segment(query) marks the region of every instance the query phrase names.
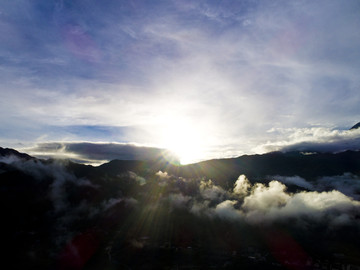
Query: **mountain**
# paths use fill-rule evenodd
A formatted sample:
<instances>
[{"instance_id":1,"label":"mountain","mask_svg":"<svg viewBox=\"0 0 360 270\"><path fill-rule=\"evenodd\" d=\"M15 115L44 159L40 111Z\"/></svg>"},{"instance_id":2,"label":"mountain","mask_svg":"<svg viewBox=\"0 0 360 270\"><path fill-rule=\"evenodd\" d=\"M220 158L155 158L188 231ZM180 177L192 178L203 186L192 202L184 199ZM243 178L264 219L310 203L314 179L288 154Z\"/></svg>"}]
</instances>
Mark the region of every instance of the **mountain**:
<instances>
[{"instance_id":1,"label":"mountain","mask_svg":"<svg viewBox=\"0 0 360 270\"><path fill-rule=\"evenodd\" d=\"M22 159L28 160L30 159L34 159L34 158L25 153L21 153L13 149L8 148L4 148L0 147L0 157L12 156L15 157Z\"/></svg>"},{"instance_id":2,"label":"mountain","mask_svg":"<svg viewBox=\"0 0 360 270\"><path fill-rule=\"evenodd\" d=\"M260 155L247 155L237 158L206 161L200 163L184 166L180 174L187 176L194 172L198 174L202 173L207 177L220 181L233 179L240 174L245 174L250 178L254 178L254 180L259 180L269 175L277 175L290 176L297 175L307 179L312 180L320 176L340 175L346 172L350 172L359 175L360 173L360 152L350 151L335 154L329 153L316 153L309 155L305 155L300 152L292 152L286 153L276 152Z\"/></svg>"},{"instance_id":3,"label":"mountain","mask_svg":"<svg viewBox=\"0 0 360 270\"><path fill-rule=\"evenodd\" d=\"M351 173L355 175L360 175L360 151L346 151L337 154L327 153L316 153L309 155L298 152L292 152L286 153L278 152L274 152L261 155L246 155L236 158L210 160L188 165L179 166L163 161L156 162L146 161L136 161L114 160L97 167L87 166L79 164L73 163L68 164L69 169L79 177L86 177L92 179L98 178L104 175L111 177L115 177L119 174L129 171L131 171L145 177L153 174L159 171L166 172L172 175L186 178L201 177L205 177L211 179L224 188L232 187L238 176L244 174L253 182L264 180L268 176L280 175L285 176L292 176L296 175L312 181L321 176L330 176L341 175L345 173Z\"/></svg>"},{"instance_id":4,"label":"mountain","mask_svg":"<svg viewBox=\"0 0 360 270\"><path fill-rule=\"evenodd\" d=\"M359 122L352 127L349 129L351 130L355 129L360 128L360 122Z\"/></svg>"},{"instance_id":5,"label":"mountain","mask_svg":"<svg viewBox=\"0 0 360 270\"><path fill-rule=\"evenodd\" d=\"M311 269L317 267L335 267L350 268L360 264L360 200L360 151L348 151L336 154L324 153L304 154L300 152L281 153L277 152L260 155L247 155L236 158L211 160L179 167L162 159L156 161L126 160L114 160L97 167L80 164L68 160L38 159L11 149L0 148L0 211L2 220L1 243L4 267L15 269L208 269Z\"/></svg>"}]
</instances>

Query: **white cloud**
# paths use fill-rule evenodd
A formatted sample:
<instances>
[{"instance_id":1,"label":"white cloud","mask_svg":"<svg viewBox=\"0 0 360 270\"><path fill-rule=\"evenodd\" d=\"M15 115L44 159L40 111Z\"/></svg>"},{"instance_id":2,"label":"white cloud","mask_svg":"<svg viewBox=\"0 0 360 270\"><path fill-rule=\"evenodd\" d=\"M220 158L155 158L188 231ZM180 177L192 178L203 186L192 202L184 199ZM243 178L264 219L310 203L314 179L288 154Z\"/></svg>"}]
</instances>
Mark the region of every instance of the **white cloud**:
<instances>
[{"instance_id":1,"label":"white cloud","mask_svg":"<svg viewBox=\"0 0 360 270\"><path fill-rule=\"evenodd\" d=\"M319 192L336 190L354 199L359 200L360 198L360 179L358 176L351 173L344 173L343 175L327 176L320 177L314 180L310 181L305 180L305 179L298 176L278 176L280 175L266 177L269 179L275 179L287 185L289 184L296 185L300 187L305 188L311 191L317 191Z\"/></svg>"},{"instance_id":2,"label":"white cloud","mask_svg":"<svg viewBox=\"0 0 360 270\"><path fill-rule=\"evenodd\" d=\"M254 224L294 221L294 225L305 226L311 225L312 222L325 222L329 223L330 229L334 226L341 226L356 223L356 214L360 208L360 202L355 200L336 190L328 191L304 191L293 194L286 191L286 186L278 181L274 180L267 185L261 183L257 183L252 186L246 180L246 176L241 175L239 179L252 187L248 194L241 193L244 198L240 200L230 200L225 197L217 203L215 207L211 207L209 198L203 196L203 201L194 201L190 209L193 214L211 217L217 217L235 221L245 221ZM294 177L291 182L298 183L299 179ZM212 183L211 190L217 190ZM304 184L304 180L300 178L300 184ZM238 188L238 182L233 185ZM217 195L210 198L219 198ZM240 195L235 193L233 195Z\"/></svg>"},{"instance_id":3,"label":"white cloud","mask_svg":"<svg viewBox=\"0 0 360 270\"><path fill-rule=\"evenodd\" d=\"M299 214L311 212L315 212L326 211L332 209L340 210L341 211L345 211L350 208L354 206L360 206L360 202L355 201L338 191L334 190L329 192L301 192L293 195L293 197L289 200L283 210L288 213Z\"/></svg>"},{"instance_id":4,"label":"white cloud","mask_svg":"<svg viewBox=\"0 0 360 270\"><path fill-rule=\"evenodd\" d=\"M238 202L236 201L227 200L218 204L215 209L214 212L218 217L230 220L240 220L238 219L242 217L242 212L234 208L234 205Z\"/></svg>"},{"instance_id":5,"label":"white cloud","mask_svg":"<svg viewBox=\"0 0 360 270\"><path fill-rule=\"evenodd\" d=\"M283 176L275 175L277 176L272 176L268 178L279 180L277 181L279 181L285 184L290 184L294 185L311 190L314 190L314 188L313 184L298 176Z\"/></svg>"},{"instance_id":6,"label":"white cloud","mask_svg":"<svg viewBox=\"0 0 360 270\"><path fill-rule=\"evenodd\" d=\"M272 181L267 188L261 184L256 185L251 195L245 198L244 203L242 208L245 210L245 218L252 223L279 221L290 218L296 218L301 221L304 218L309 218L314 221L320 221L329 215L332 219L336 219L336 224L341 224L340 220L345 221L344 216L350 219L354 219L354 213L360 209L360 202L354 200L338 191L334 190L329 192L302 192L294 194L285 193L286 186L276 181Z\"/></svg>"},{"instance_id":7,"label":"white cloud","mask_svg":"<svg viewBox=\"0 0 360 270\"><path fill-rule=\"evenodd\" d=\"M286 190L286 186L277 181L270 181L268 188L263 184L258 183L254 185L251 194L244 199L243 209L250 210L254 209L259 210L263 210L274 207L280 207L284 205L290 197L285 191Z\"/></svg>"},{"instance_id":8,"label":"white cloud","mask_svg":"<svg viewBox=\"0 0 360 270\"><path fill-rule=\"evenodd\" d=\"M249 193L251 186L251 184L245 175L240 175L236 181L234 185L233 192L234 193L241 196L245 196Z\"/></svg>"},{"instance_id":9,"label":"white cloud","mask_svg":"<svg viewBox=\"0 0 360 270\"><path fill-rule=\"evenodd\" d=\"M350 130L339 130L322 127L314 127L310 128L290 128L286 129L282 128L272 129L268 131L271 133L275 133L276 136L287 139L264 143L254 148L255 151L263 153L273 151L300 151L338 152L348 150L358 150L360 143L360 129Z\"/></svg>"},{"instance_id":10,"label":"white cloud","mask_svg":"<svg viewBox=\"0 0 360 270\"><path fill-rule=\"evenodd\" d=\"M212 184L214 183L210 180L206 181L201 181L200 184L199 189L200 187L200 193L203 199L213 201L219 201L223 200L225 195L226 195L226 191L219 186Z\"/></svg>"},{"instance_id":11,"label":"white cloud","mask_svg":"<svg viewBox=\"0 0 360 270\"><path fill-rule=\"evenodd\" d=\"M155 175L162 179L169 179L170 177L167 172L158 171Z\"/></svg>"}]
</instances>

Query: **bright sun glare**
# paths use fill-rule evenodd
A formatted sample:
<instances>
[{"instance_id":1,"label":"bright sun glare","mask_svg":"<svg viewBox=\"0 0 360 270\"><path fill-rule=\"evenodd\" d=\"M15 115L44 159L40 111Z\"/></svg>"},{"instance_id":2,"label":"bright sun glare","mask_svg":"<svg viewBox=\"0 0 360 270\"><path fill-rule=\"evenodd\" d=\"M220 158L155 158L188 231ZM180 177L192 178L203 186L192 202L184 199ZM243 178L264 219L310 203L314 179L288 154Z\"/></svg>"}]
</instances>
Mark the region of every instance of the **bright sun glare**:
<instances>
[{"instance_id":1,"label":"bright sun glare","mask_svg":"<svg viewBox=\"0 0 360 270\"><path fill-rule=\"evenodd\" d=\"M202 158L203 153L202 149L202 145L203 145L199 131L195 126L187 122L176 119L177 121L172 120L172 123L167 123L162 130L161 143L164 147L175 153L179 158L181 164L187 164L192 163L198 161Z\"/></svg>"}]
</instances>

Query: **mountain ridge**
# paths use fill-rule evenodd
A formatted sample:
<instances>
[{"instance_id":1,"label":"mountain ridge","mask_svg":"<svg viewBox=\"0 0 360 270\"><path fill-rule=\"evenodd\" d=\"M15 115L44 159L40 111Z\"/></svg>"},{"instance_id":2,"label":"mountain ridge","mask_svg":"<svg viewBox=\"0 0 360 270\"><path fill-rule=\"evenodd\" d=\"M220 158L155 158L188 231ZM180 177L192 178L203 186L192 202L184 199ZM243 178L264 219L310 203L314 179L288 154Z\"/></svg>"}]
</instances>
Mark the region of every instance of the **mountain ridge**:
<instances>
[{"instance_id":1,"label":"mountain ridge","mask_svg":"<svg viewBox=\"0 0 360 270\"><path fill-rule=\"evenodd\" d=\"M350 130L352 130L360 128L360 122L358 122L358 123L351 127Z\"/></svg>"},{"instance_id":2,"label":"mountain ridge","mask_svg":"<svg viewBox=\"0 0 360 270\"><path fill-rule=\"evenodd\" d=\"M272 175L292 176L297 175L309 180L313 180L321 176L327 176L340 175L346 173L351 173L355 175L360 175L360 151L353 151L349 150L338 153L315 153L311 155L305 155L301 152L271 152L263 154L245 155L234 158L216 159L208 160L186 165L175 165L164 160L151 161L145 160L113 160L98 166L85 165L71 161L65 162L65 166L78 177L87 177L91 179L104 175L108 175L114 177L119 174L131 171L143 176L146 176L161 171L173 175L189 178L202 176L211 179L225 188L231 187L239 175L244 174L254 181L258 181ZM0 154L2 157L11 155L16 156L21 159L30 160L38 160L42 162L64 162L50 159L46 160L37 159L25 153L21 153L13 149L5 149L0 147Z\"/></svg>"},{"instance_id":3,"label":"mountain ridge","mask_svg":"<svg viewBox=\"0 0 360 270\"><path fill-rule=\"evenodd\" d=\"M193 269L208 269L213 266L220 269L227 263L227 269L289 269L275 264L278 254L286 254L287 261L306 264L308 256L325 264L330 261L338 263L334 253L344 254L341 260L349 263L360 264L356 249L346 248L350 246L359 247L360 236L359 215L360 151L348 151L336 154L324 153L305 155L299 152L274 152L261 155L246 155L235 158L204 161L196 164L178 166L165 161L113 160L96 167L66 160L38 159L11 149L0 148L0 211L3 222L3 239L5 261L15 269L102 269L106 266L110 269L122 269L124 265L132 269L169 269L173 266L187 264ZM309 254L305 259L298 256L297 250L289 250L286 245L295 243ZM280 253L272 254L272 248L277 249ZM81 267L77 264L79 259L82 263ZM271 239L275 235L277 242ZM253 260L258 255L259 261Z\"/></svg>"}]
</instances>

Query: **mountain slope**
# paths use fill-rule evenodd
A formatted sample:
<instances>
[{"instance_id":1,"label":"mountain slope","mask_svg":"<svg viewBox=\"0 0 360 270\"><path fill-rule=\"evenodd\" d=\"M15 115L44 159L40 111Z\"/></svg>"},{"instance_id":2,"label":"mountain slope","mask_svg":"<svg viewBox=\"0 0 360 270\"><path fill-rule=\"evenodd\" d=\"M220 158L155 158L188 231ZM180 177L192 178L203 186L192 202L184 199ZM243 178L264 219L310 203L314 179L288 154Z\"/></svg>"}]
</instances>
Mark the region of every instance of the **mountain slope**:
<instances>
[{"instance_id":1,"label":"mountain slope","mask_svg":"<svg viewBox=\"0 0 360 270\"><path fill-rule=\"evenodd\" d=\"M13 156L18 158L27 160L32 159L34 158L28 155L29 154L21 153L13 149L9 148L4 148L0 147L0 157L6 157Z\"/></svg>"},{"instance_id":2,"label":"mountain slope","mask_svg":"<svg viewBox=\"0 0 360 270\"><path fill-rule=\"evenodd\" d=\"M67 169L77 177L86 177L90 179L98 179L104 177L116 177L117 175L131 171L143 176L147 176L155 173L159 171L166 172L170 174L189 178L200 177L205 177L213 180L225 188L231 187L239 175L243 174L247 175L250 180L257 181L262 180L268 176L278 175L287 176L292 176L296 175L302 177L311 181L321 176L328 176L341 175L345 173L350 173L360 176L360 151L346 151L339 153L314 153L310 155L306 155L300 152L292 152L286 153L278 152L274 152L261 155L246 155L235 158L209 160L193 164L180 166L172 164L163 160L155 161L114 160L96 167L89 165L84 165L69 161L63 162ZM15 156L24 160L36 159L28 155L12 149L8 149L0 148L0 156ZM54 160L43 161L52 163Z\"/></svg>"},{"instance_id":3,"label":"mountain slope","mask_svg":"<svg viewBox=\"0 0 360 270\"><path fill-rule=\"evenodd\" d=\"M359 264L360 228L360 152L351 151L335 154L322 154L304 155L298 152L243 156L231 159L212 160L185 166L178 166L162 161L134 161L114 160L97 167L79 164L66 160L40 160L10 149L0 149L0 211L2 219L2 231L3 263L17 269L170 269L178 266L182 269L206 269L212 268L239 269L286 269L296 264L298 269L311 269L307 262L313 261L321 265ZM273 176L280 181L272 181L266 176ZM332 254L342 254L340 259Z\"/></svg>"},{"instance_id":4,"label":"mountain slope","mask_svg":"<svg viewBox=\"0 0 360 270\"><path fill-rule=\"evenodd\" d=\"M184 166L177 172L181 175L189 177L193 174L198 175L202 175L212 179L226 186L232 185L231 179L236 180L238 175L243 174L247 175L250 179L259 180L268 176L275 175L292 176L297 175L312 181L317 177L324 176L340 175L347 172L352 173L356 175L360 175L360 152L354 151L347 151L335 154L329 153L318 153L310 155L305 155L299 152L295 152L285 153L277 152L260 155L247 155L236 158L206 161L195 164Z\"/></svg>"},{"instance_id":5,"label":"mountain slope","mask_svg":"<svg viewBox=\"0 0 360 270\"><path fill-rule=\"evenodd\" d=\"M360 128L360 122L359 122L352 127L349 129L351 130L355 129Z\"/></svg>"}]
</instances>

